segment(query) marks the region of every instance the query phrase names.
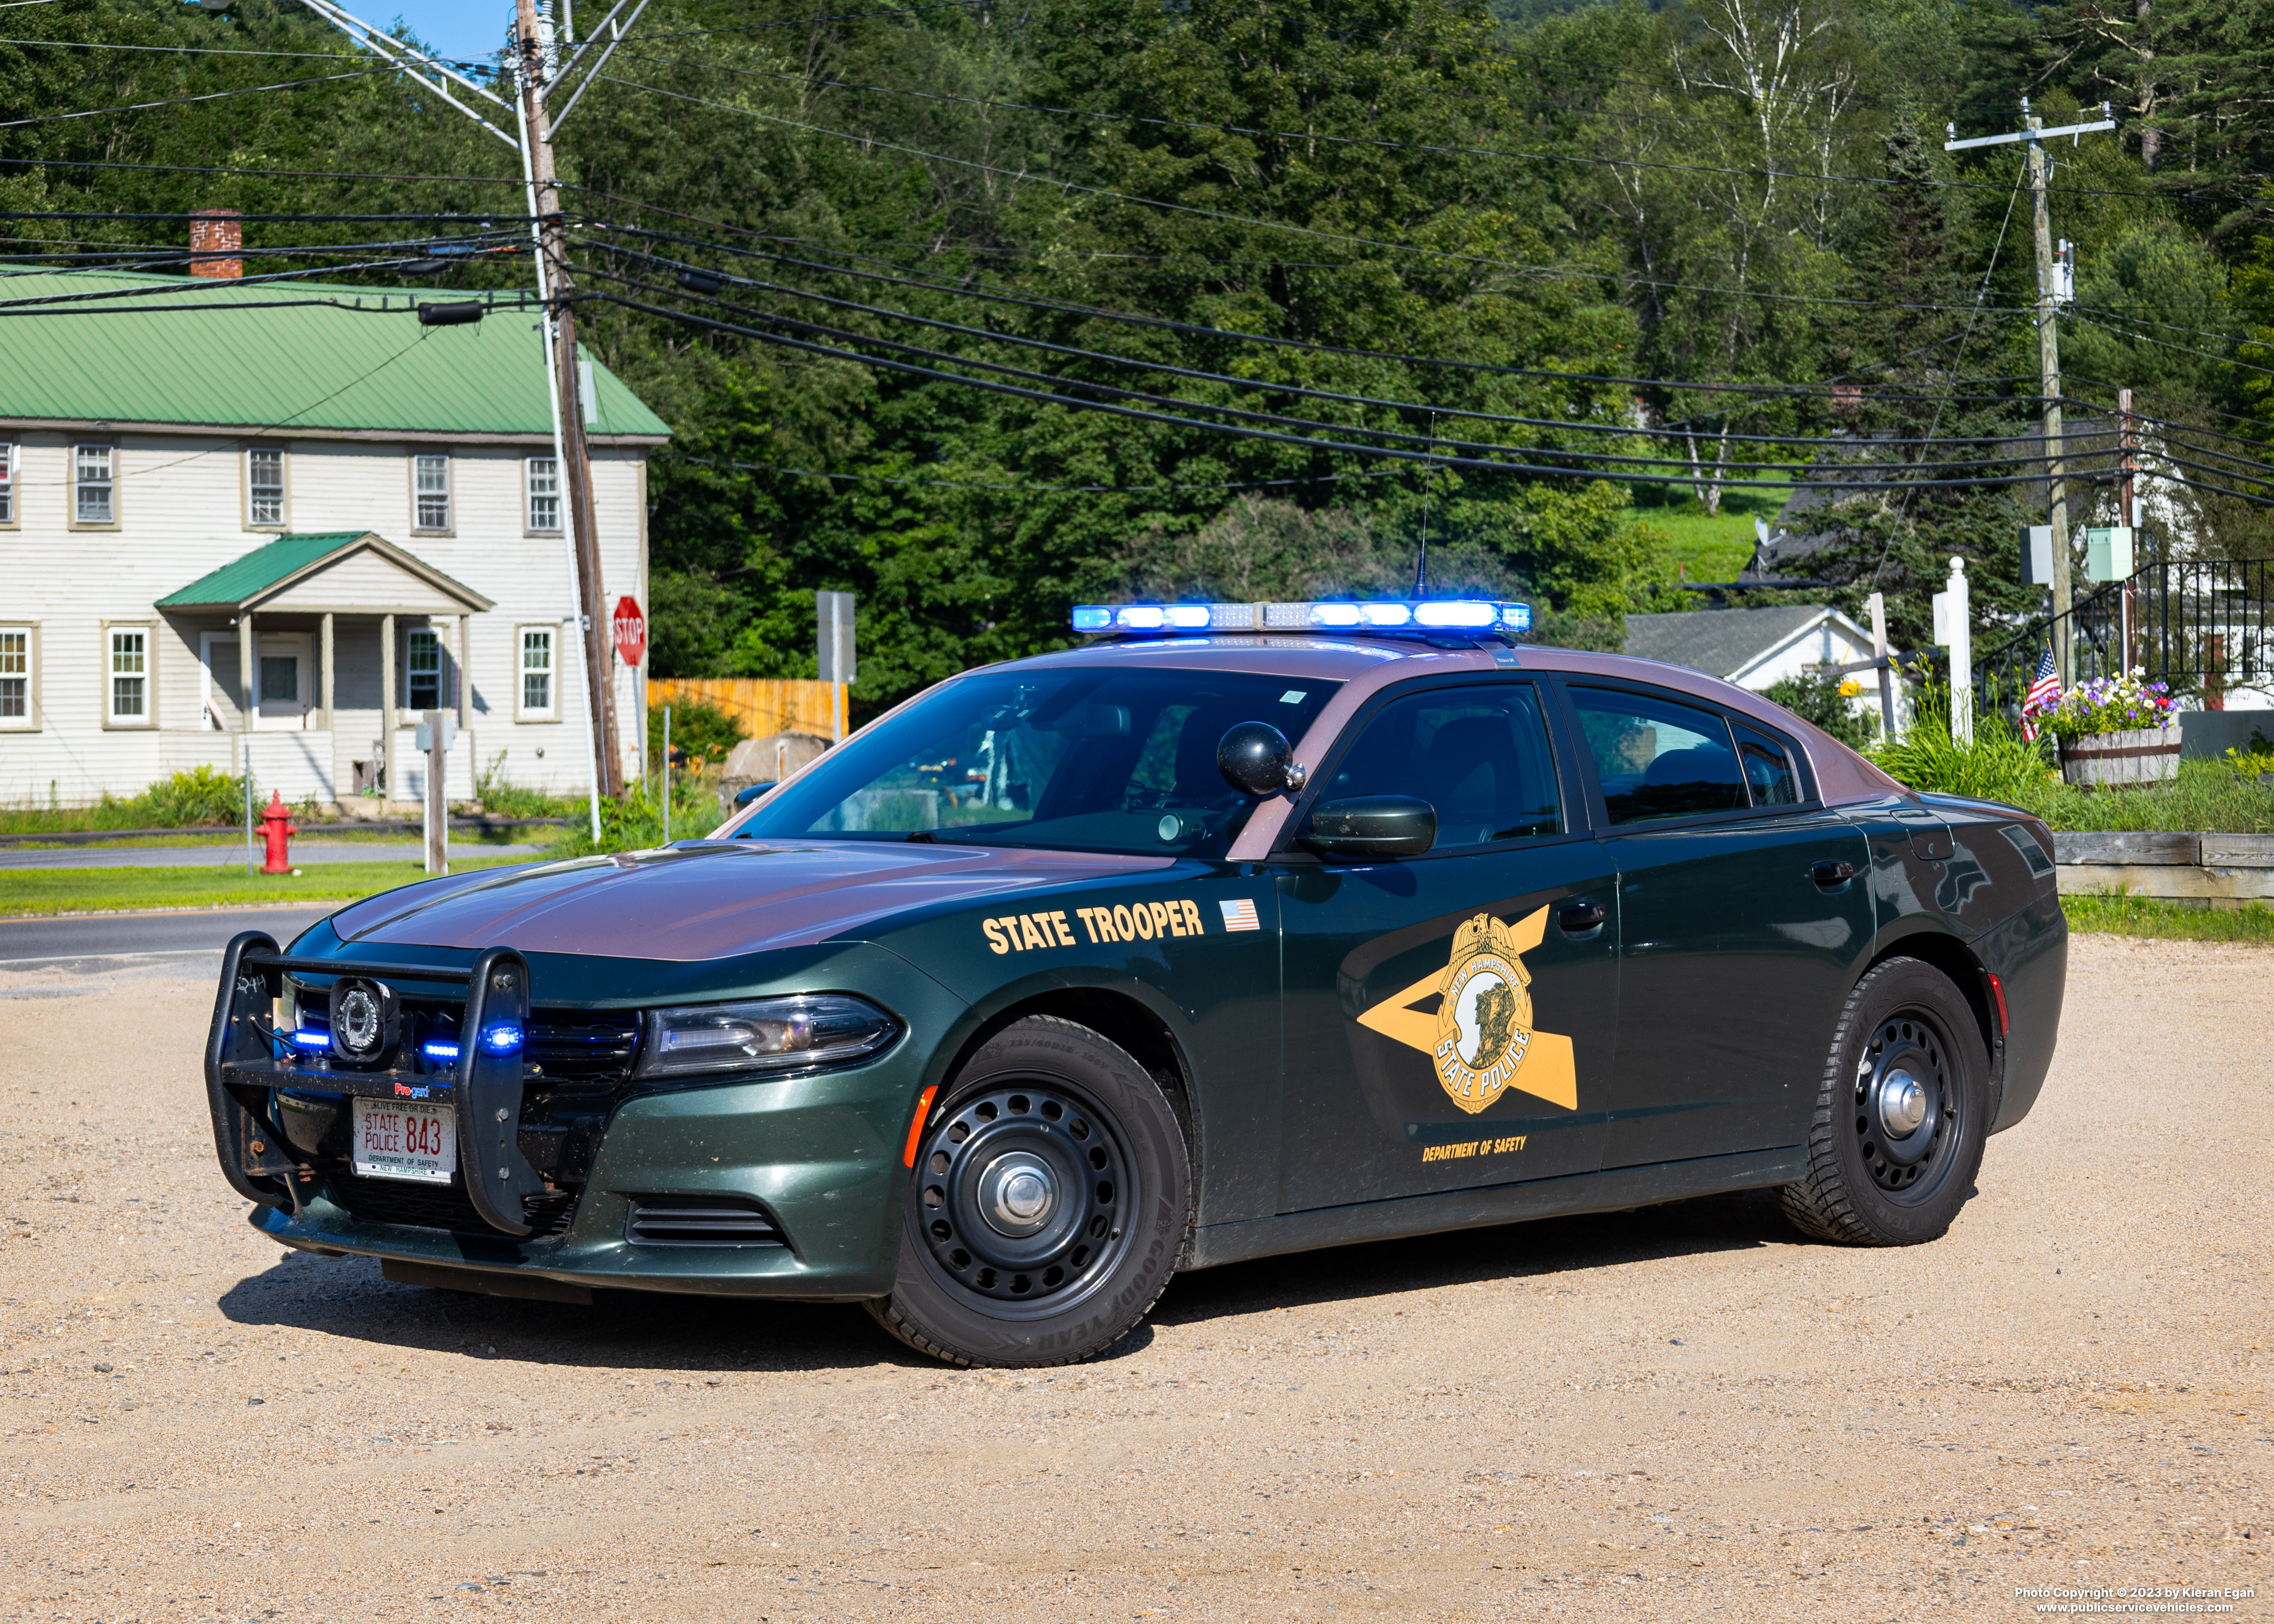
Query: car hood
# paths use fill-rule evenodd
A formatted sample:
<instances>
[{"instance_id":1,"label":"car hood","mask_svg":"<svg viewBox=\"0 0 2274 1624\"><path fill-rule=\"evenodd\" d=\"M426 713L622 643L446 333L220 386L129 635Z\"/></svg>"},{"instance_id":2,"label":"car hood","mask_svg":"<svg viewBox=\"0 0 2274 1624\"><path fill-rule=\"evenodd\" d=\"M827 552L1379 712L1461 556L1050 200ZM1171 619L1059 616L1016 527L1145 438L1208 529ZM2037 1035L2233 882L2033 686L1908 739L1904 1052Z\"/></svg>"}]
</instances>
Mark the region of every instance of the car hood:
<instances>
[{"instance_id":1,"label":"car hood","mask_svg":"<svg viewBox=\"0 0 2274 1624\"><path fill-rule=\"evenodd\" d=\"M696 962L854 936L887 916L1075 882L1166 868L1170 860L983 847L836 841L803 844L728 840L685 843L658 850L544 864L479 877L433 879L366 899L335 914L332 928L344 942L471 949L505 946L522 951Z\"/></svg>"}]
</instances>

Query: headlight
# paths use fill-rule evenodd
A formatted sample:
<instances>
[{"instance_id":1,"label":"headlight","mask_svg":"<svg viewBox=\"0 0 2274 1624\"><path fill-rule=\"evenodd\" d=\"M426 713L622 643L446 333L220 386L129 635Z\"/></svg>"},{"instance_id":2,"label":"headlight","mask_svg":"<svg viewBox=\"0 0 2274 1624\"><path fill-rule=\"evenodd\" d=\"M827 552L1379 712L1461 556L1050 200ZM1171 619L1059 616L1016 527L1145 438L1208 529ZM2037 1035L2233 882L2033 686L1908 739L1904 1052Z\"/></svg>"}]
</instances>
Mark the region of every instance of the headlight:
<instances>
[{"instance_id":1,"label":"headlight","mask_svg":"<svg viewBox=\"0 0 2274 1624\"><path fill-rule=\"evenodd\" d=\"M798 1071L847 1064L883 1049L897 1037L901 1026L892 1015L862 999L845 995L818 994L652 1010L636 1075L646 1079L729 1072Z\"/></svg>"}]
</instances>

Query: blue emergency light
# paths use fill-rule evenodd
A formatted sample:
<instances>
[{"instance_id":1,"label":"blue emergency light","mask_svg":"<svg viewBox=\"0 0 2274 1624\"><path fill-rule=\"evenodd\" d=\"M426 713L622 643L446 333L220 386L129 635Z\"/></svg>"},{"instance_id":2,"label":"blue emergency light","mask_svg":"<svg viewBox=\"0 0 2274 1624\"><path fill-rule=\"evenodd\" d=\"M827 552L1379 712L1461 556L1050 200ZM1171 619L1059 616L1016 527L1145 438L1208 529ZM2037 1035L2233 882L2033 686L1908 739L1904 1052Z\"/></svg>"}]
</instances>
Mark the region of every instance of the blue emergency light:
<instances>
[{"instance_id":1,"label":"blue emergency light","mask_svg":"<svg viewBox=\"0 0 2274 1624\"><path fill-rule=\"evenodd\" d=\"M1219 632L1369 631L1418 634L1528 632L1532 620L1528 604L1465 599L1426 600L1266 602L1158 605L1079 605L1072 613L1073 629L1088 634L1195 635Z\"/></svg>"}]
</instances>

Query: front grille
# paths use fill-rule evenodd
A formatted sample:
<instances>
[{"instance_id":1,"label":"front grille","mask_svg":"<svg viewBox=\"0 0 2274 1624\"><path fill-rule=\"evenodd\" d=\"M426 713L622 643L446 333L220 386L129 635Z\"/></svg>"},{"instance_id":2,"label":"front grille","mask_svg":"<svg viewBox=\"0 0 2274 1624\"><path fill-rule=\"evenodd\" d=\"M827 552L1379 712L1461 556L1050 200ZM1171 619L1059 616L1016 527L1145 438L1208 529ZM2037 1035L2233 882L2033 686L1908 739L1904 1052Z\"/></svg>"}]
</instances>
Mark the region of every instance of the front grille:
<instances>
[{"instance_id":1,"label":"front grille","mask_svg":"<svg viewBox=\"0 0 2274 1624\"><path fill-rule=\"evenodd\" d=\"M747 1198L727 1195L637 1194L627 1196L629 1210L626 1229L626 1240L634 1244L722 1247L779 1246L787 1244L782 1233L761 1204Z\"/></svg>"},{"instance_id":2,"label":"front grille","mask_svg":"<svg viewBox=\"0 0 2274 1624\"><path fill-rule=\"evenodd\" d=\"M636 1011L593 1011L533 1009L524 1043L524 1059L545 1077L562 1081L619 1081L629 1078L639 1040L639 1026Z\"/></svg>"},{"instance_id":3,"label":"front grille","mask_svg":"<svg viewBox=\"0 0 2274 1624\"><path fill-rule=\"evenodd\" d=\"M615 1084L628 1079L639 1042L640 1027L636 1011L584 1011L538 1007L531 1010L524 1037L523 1059L538 1077L568 1084ZM418 1057L420 1046L430 1036L457 1041L461 1003L410 996L402 1001L404 1052ZM328 991L304 989L298 992L298 1024L301 1030L329 1032ZM421 1056L401 1064L430 1066ZM432 1069L449 1071L447 1061Z\"/></svg>"},{"instance_id":4,"label":"front grille","mask_svg":"<svg viewBox=\"0 0 2274 1624\"><path fill-rule=\"evenodd\" d=\"M455 1179L447 1185L342 1174L328 1180L332 1199L355 1218L490 1237L500 1235L474 1209L461 1181ZM533 1239L564 1233L574 1215L576 1196L574 1192L557 1192L523 1199L523 1219L533 1226Z\"/></svg>"}]
</instances>

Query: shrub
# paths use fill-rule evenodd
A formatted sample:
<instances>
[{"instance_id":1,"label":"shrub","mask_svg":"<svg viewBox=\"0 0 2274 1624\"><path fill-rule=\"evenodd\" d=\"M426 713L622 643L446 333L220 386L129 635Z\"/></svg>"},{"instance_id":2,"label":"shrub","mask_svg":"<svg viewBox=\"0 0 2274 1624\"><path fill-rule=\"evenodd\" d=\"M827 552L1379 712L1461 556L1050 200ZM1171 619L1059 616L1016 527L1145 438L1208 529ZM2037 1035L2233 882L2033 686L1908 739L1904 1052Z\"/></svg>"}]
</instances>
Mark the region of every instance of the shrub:
<instances>
[{"instance_id":1,"label":"shrub","mask_svg":"<svg viewBox=\"0 0 2274 1624\"><path fill-rule=\"evenodd\" d=\"M734 716L714 704L697 703L674 703L671 707L672 747L675 760L702 767L717 767L734 746L748 735ZM651 705L648 718L649 771L651 774L660 771L665 707Z\"/></svg>"},{"instance_id":2,"label":"shrub","mask_svg":"<svg viewBox=\"0 0 2274 1624\"><path fill-rule=\"evenodd\" d=\"M232 775L202 765L176 773L153 786L137 799L147 807L150 825L169 827L236 823L243 820L245 798L245 779L240 775Z\"/></svg>"},{"instance_id":3,"label":"shrub","mask_svg":"<svg viewBox=\"0 0 2274 1624\"><path fill-rule=\"evenodd\" d=\"M1921 689L1911 728L1897 741L1876 743L1864 753L1881 769L1916 791L1956 794L2029 807L2042 798L2054 768L2043 745L2023 739L1999 712L1977 715L1971 742L1954 740L1949 730L1949 690L1936 686Z\"/></svg>"},{"instance_id":4,"label":"shrub","mask_svg":"<svg viewBox=\"0 0 2274 1624\"><path fill-rule=\"evenodd\" d=\"M1849 703L1861 689L1855 679L1826 673L1814 673L1781 680L1763 691L1763 696L1777 703L1851 748L1862 750L1876 738L1879 730L1871 718L1857 712Z\"/></svg>"},{"instance_id":5,"label":"shrub","mask_svg":"<svg viewBox=\"0 0 2274 1624\"><path fill-rule=\"evenodd\" d=\"M508 753L501 748L475 774L476 798L486 813L508 817L573 816L584 807L584 798L555 796L545 791L515 786L504 778L504 765Z\"/></svg>"},{"instance_id":6,"label":"shrub","mask_svg":"<svg viewBox=\"0 0 2274 1624\"><path fill-rule=\"evenodd\" d=\"M647 783L631 785L621 797L600 802L601 838L594 843L585 823L575 823L553 851L557 857L568 857L642 850L659 846L663 840L663 813L659 778L651 778ZM672 783L672 839L701 838L722 822L715 790L697 774L674 774Z\"/></svg>"}]
</instances>

